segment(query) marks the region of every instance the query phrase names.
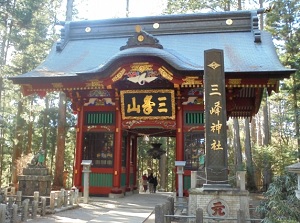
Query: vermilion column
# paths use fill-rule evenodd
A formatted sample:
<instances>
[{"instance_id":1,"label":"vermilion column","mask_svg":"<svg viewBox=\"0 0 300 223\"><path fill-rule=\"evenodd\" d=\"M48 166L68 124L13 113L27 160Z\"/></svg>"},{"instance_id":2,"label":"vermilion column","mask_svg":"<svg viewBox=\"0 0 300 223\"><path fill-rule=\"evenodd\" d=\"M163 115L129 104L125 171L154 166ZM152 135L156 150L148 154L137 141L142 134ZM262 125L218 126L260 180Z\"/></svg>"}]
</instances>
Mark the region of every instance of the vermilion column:
<instances>
[{"instance_id":1,"label":"vermilion column","mask_svg":"<svg viewBox=\"0 0 300 223\"><path fill-rule=\"evenodd\" d=\"M113 186L119 188L120 188L121 165L122 147L122 137L121 118L121 113L119 104L119 100L116 100L116 122L114 146L114 169Z\"/></svg>"},{"instance_id":2,"label":"vermilion column","mask_svg":"<svg viewBox=\"0 0 300 223\"><path fill-rule=\"evenodd\" d=\"M183 112L181 104L181 100L179 99L177 99L177 107L176 124L176 160L179 161L183 161L184 159L183 139Z\"/></svg>"},{"instance_id":3,"label":"vermilion column","mask_svg":"<svg viewBox=\"0 0 300 223\"><path fill-rule=\"evenodd\" d=\"M180 98L180 95L177 95L178 99L177 100L177 106L176 125L176 161L183 161L184 159L183 134L183 113L181 101L179 98ZM178 190L178 175L176 174L175 184L176 190L177 192ZM175 168L175 172L177 171Z\"/></svg>"},{"instance_id":4,"label":"vermilion column","mask_svg":"<svg viewBox=\"0 0 300 223\"><path fill-rule=\"evenodd\" d=\"M77 122L76 135L76 149L75 156L74 175L74 184L76 187L81 186L81 178L82 174L81 167L82 157L83 139L83 133L84 117L83 119L84 112L82 110L78 111L77 118L78 118Z\"/></svg>"}]
</instances>

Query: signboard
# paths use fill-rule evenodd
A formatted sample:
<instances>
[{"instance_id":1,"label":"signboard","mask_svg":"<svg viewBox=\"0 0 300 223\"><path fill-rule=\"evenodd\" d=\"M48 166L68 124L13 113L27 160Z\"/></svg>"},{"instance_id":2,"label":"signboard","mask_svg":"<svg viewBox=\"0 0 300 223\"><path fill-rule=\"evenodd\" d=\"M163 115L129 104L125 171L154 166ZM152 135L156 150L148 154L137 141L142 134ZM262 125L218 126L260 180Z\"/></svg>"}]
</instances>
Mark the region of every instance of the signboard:
<instances>
[{"instance_id":1,"label":"signboard","mask_svg":"<svg viewBox=\"0 0 300 223\"><path fill-rule=\"evenodd\" d=\"M227 118L226 111L225 86L224 61L223 52L222 50L207 50L205 53L204 87L205 97L205 124L206 162L206 166L207 180L208 184L228 184L228 175L227 152L227 141L226 122Z\"/></svg>"},{"instance_id":2,"label":"signboard","mask_svg":"<svg viewBox=\"0 0 300 223\"><path fill-rule=\"evenodd\" d=\"M174 90L157 89L153 90L124 90L120 92L121 100L121 106L122 118L123 120L128 119L139 119L152 120L175 119L175 103Z\"/></svg>"}]
</instances>

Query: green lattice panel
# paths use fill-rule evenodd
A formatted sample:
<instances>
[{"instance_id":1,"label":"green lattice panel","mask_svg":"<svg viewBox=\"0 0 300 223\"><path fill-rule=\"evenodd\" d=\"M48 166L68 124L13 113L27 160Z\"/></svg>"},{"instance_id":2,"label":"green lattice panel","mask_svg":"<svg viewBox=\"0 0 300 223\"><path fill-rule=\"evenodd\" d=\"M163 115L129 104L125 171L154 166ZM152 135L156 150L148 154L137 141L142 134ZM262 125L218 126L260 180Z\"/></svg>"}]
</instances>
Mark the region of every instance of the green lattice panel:
<instances>
[{"instance_id":1,"label":"green lattice panel","mask_svg":"<svg viewBox=\"0 0 300 223\"><path fill-rule=\"evenodd\" d=\"M185 190L187 190L191 188L191 176L183 176L183 185L184 183L183 188Z\"/></svg>"},{"instance_id":2,"label":"green lattice panel","mask_svg":"<svg viewBox=\"0 0 300 223\"><path fill-rule=\"evenodd\" d=\"M191 125L204 124L205 122L204 113L202 112L186 112L185 115L185 123L189 125Z\"/></svg>"},{"instance_id":3,"label":"green lattice panel","mask_svg":"<svg viewBox=\"0 0 300 223\"><path fill-rule=\"evenodd\" d=\"M112 174L102 173L90 173L90 177L89 182L90 182L90 186L103 187L112 187L113 183L113 176Z\"/></svg>"},{"instance_id":4,"label":"green lattice panel","mask_svg":"<svg viewBox=\"0 0 300 223\"><path fill-rule=\"evenodd\" d=\"M122 173L121 176L121 186L126 186L126 173Z\"/></svg>"}]
</instances>

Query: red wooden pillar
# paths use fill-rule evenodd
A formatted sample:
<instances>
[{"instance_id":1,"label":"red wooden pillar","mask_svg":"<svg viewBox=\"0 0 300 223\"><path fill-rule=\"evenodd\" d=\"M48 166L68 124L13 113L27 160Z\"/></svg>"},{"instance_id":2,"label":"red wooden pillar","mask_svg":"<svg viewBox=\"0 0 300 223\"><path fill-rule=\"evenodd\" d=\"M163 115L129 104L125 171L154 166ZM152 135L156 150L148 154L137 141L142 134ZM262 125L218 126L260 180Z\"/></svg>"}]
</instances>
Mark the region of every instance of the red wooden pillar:
<instances>
[{"instance_id":1,"label":"red wooden pillar","mask_svg":"<svg viewBox=\"0 0 300 223\"><path fill-rule=\"evenodd\" d=\"M113 187L118 188L120 188L121 172L122 163L121 159L122 155L122 137L121 118L121 114L119 100L116 100L116 121L115 130L114 149L114 168L113 175L114 173L113 180Z\"/></svg>"},{"instance_id":2,"label":"red wooden pillar","mask_svg":"<svg viewBox=\"0 0 300 223\"><path fill-rule=\"evenodd\" d=\"M176 161L183 161L184 159L184 155L183 136L183 111L181 102L180 97L180 93L178 93L177 98L177 106L176 125L177 129L176 134ZM178 178L177 171L178 170L174 169L175 174L176 172L175 181L175 186L177 192L178 190ZM173 164L175 165L175 163ZM175 168L177 167L173 167Z\"/></svg>"},{"instance_id":3,"label":"red wooden pillar","mask_svg":"<svg viewBox=\"0 0 300 223\"><path fill-rule=\"evenodd\" d=\"M82 187L81 182L82 173L81 169L82 169L81 165L82 159L83 138L83 134L84 116L84 111L81 109L77 114L78 117L76 131L76 147L75 156L74 175L74 186L78 187L76 188L80 188Z\"/></svg>"},{"instance_id":4,"label":"red wooden pillar","mask_svg":"<svg viewBox=\"0 0 300 223\"><path fill-rule=\"evenodd\" d=\"M177 107L176 124L177 129L176 134L176 161L182 161L184 160L184 156L183 139L183 113L181 101L178 97L177 100Z\"/></svg>"}]
</instances>

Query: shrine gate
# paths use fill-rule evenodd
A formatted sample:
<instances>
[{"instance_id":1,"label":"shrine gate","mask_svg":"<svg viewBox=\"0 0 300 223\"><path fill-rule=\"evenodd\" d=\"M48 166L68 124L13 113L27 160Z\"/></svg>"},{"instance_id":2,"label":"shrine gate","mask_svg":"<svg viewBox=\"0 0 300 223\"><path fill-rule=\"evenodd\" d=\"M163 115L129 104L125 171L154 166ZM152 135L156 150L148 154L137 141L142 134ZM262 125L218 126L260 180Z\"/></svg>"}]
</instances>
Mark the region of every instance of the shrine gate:
<instances>
[{"instance_id":1,"label":"shrine gate","mask_svg":"<svg viewBox=\"0 0 300 223\"><path fill-rule=\"evenodd\" d=\"M224 53L225 93L225 106L227 119L231 117L243 117L250 118L258 112L264 90L270 93L278 90L279 81L288 77L294 71L283 67L277 56L271 35L258 27L258 13L263 13L263 10L196 14L155 16L151 17L123 18L89 21L71 21L62 22L61 38L53 47L45 61L35 69L27 73L9 78L16 84L21 85L24 97L35 93L44 97L47 92L63 91L72 102L72 109L77 115L76 151L74 171L74 185L83 189L81 160L92 160L90 179L90 194L103 195L137 190L137 138L146 135L167 136L176 137L176 161L187 161L184 170L184 190L189 190L190 172L199 168L198 157L199 151L204 148L205 135L204 94L203 88L204 64L204 51L216 48Z\"/></svg>"}]
</instances>

